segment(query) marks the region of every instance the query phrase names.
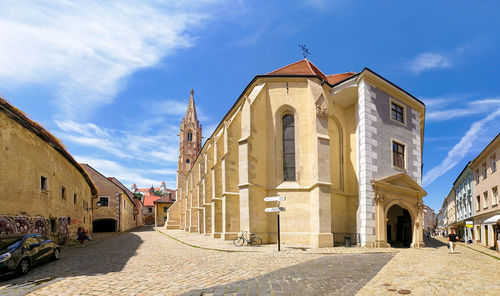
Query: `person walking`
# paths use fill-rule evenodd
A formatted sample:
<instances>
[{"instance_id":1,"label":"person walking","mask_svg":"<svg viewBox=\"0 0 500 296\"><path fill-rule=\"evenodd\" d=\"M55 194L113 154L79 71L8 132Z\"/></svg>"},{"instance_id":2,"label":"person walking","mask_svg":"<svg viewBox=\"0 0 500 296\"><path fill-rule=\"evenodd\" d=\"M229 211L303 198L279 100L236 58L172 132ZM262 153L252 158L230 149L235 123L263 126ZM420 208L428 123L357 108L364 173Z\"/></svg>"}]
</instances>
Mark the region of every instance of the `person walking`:
<instances>
[{"instance_id":1,"label":"person walking","mask_svg":"<svg viewBox=\"0 0 500 296\"><path fill-rule=\"evenodd\" d=\"M452 228L449 235L448 236L449 247L452 254L453 254L455 250L455 246L458 239L459 239L457 235L455 234L455 230Z\"/></svg>"},{"instance_id":2,"label":"person walking","mask_svg":"<svg viewBox=\"0 0 500 296\"><path fill-rule=\"evenodd\" d=\"M85 231L83 227L79 227L77 231L77 238L81 245L81 247L85 247L85 241L89 239L89 238L86 231Z\"/></svg>"}]
</instances>

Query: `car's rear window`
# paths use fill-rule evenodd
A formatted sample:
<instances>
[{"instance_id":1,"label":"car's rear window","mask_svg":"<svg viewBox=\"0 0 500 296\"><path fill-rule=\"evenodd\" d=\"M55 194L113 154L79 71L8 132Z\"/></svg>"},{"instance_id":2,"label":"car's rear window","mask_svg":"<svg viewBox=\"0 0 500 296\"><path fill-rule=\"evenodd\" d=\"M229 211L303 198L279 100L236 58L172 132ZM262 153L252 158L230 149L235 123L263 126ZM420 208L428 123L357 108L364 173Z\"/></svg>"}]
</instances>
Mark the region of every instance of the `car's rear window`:
<instances>
[{"instance_id":1,"label":"car's rear window","mask_svg":"<svg viewBox=\"0 0 500 296\"><path fill-rule=\"evenodd\" d=\"M13 238L0 238L0 250L9 249L14 249L18 247L21 243L22 241L22 237L15 237Z\"/></svg>"}]
</instances>

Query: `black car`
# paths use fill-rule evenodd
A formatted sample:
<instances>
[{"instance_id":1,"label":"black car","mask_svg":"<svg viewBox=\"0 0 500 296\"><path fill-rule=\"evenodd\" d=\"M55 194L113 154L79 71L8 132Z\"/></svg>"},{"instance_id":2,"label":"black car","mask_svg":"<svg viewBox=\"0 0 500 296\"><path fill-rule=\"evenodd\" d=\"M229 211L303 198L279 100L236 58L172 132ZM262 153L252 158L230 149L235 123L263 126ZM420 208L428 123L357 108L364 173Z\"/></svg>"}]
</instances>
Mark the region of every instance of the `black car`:
<instances>
[{"instance_id":1,"label":"black car","mask_svg":"<svg viewBox=\"0 0 500 296\"><path fill-rule=\"evenodd\" d=\"M7 273L15 271L20 274L27 274L32 266L40 262L52 259L57 261L60 257L60 249L52 240L38 233L31 233L33 234L16 235L0 237L0 273Z\"/></svg>"}]
</instances>

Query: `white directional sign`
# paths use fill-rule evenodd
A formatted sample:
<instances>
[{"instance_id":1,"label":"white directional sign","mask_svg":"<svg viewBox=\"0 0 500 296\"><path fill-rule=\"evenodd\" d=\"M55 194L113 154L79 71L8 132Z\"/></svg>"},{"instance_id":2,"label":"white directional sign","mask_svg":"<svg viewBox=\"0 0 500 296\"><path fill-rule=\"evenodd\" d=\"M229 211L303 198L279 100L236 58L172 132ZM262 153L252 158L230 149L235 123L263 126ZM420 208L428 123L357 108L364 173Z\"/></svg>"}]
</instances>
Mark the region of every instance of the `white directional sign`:
<instances>
[{"instance_id":1,"label":"white directional sign","mask_svg":"<svg viewBox=\"0 0 500 296\"><path fill-rule=\"evenodd\" d=\"M265 212L278 212L285 211L285 207L273 207L271 208L267 208L266 207Z\"/></svg>"},{"instance_id":2,"label":"white directional sign","mask_svg":"<svg viewBox=\"0 0 500 296\"><path fill-rule=\"evenodd\" d=\"M286 200L286 197L284 196L275 196L271 197L266 197L265 196L264 201L268 202L275 201L282 201Z\"/></svg>"}]
</instances>

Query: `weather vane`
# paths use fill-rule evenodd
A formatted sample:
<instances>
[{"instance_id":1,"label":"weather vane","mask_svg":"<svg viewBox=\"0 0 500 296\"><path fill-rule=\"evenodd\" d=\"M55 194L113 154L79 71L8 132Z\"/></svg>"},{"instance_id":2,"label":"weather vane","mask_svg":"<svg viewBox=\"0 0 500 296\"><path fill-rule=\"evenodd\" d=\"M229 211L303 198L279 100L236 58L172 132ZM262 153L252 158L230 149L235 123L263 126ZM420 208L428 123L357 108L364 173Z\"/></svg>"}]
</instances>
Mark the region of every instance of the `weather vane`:
<instances>
[{"instance_id":1,"label":"weather vane","mask_svg":"<svg viewBox=\"0 0 500 296\"><path fill-rule=\"evenodd\" d=\"M307 58L310 54L310 53L305 44L298 44L298 45L302 50L302 54L304 58L304 59L308 59Z\"/></svg>"}]
</instances>

